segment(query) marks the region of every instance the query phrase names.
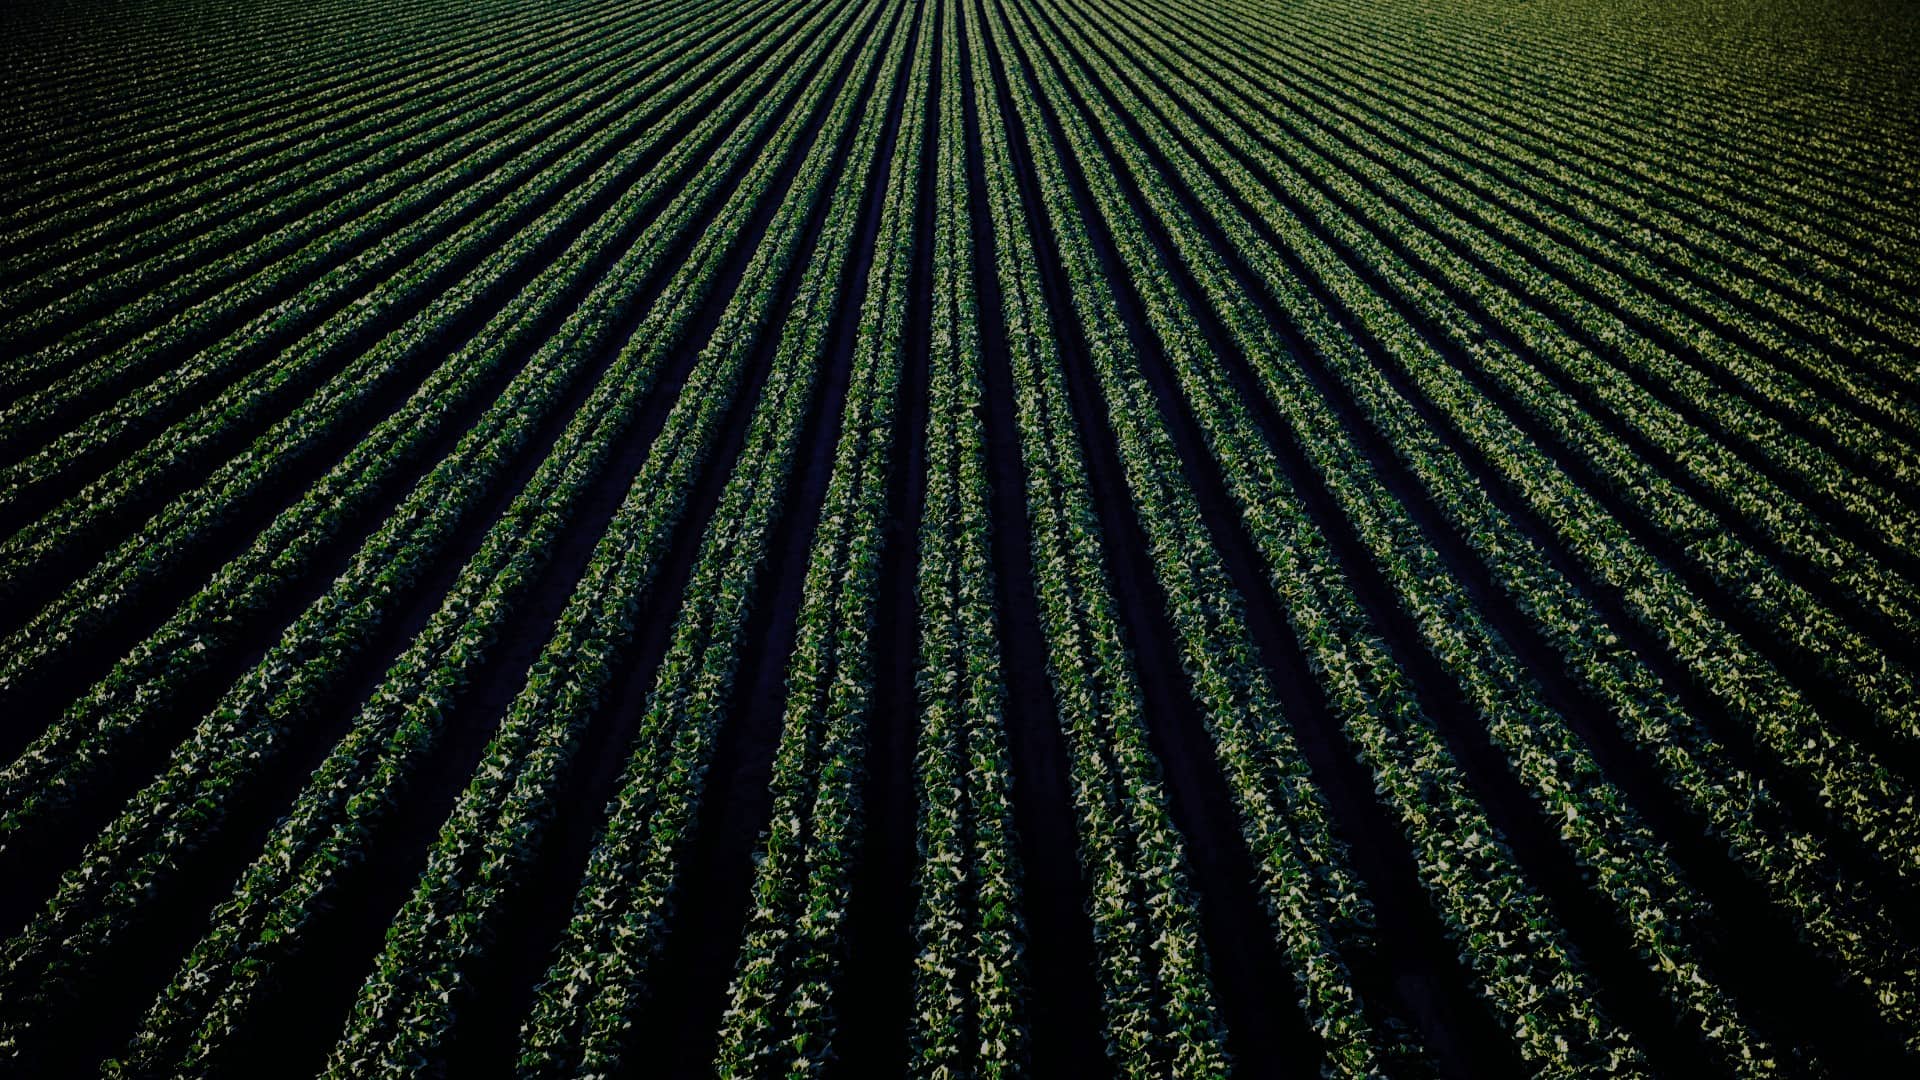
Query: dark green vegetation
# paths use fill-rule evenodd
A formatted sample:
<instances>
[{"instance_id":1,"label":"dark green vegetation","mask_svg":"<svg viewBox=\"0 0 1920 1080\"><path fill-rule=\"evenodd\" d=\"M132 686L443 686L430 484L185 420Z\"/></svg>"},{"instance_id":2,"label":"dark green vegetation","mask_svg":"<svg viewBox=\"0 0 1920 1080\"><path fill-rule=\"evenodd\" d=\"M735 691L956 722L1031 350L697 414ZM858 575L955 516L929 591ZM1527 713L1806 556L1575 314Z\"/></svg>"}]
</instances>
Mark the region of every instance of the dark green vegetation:
<instances>
[{"instance_id":1,"label":"dark green vegetation","mask_svg":"<svg viewBox=\"0 0 1920 1080\"><path fill-rule=\"evenodd\" d=\"M506 1075L1781 1077L1920 1074L1920 13L1893 0L579 0L23 1L0 11L0 1058L12 1075Z\"/></svg>"}]
</instances>

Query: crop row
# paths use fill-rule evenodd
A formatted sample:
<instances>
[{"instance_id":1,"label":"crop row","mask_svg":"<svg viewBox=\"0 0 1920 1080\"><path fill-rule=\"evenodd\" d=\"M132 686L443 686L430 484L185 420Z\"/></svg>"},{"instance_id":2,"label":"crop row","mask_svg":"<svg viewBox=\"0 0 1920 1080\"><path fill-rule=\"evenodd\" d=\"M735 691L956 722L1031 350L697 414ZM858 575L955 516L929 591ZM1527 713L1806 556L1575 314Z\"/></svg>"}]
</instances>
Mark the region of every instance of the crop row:
<instances>
[{"instance_id":1,"label":"crop row","mask_svg":"<svg viewBox=\"0 0 1920 1080\"><path fill-rule=\"evenodd\" d=\"M147 448L157 460L136 456L81 493L73 505L41 519L5 544L7 573L0 587L13 592L94 530L108 535L123 502L137 512L153 494L179 483L174 471L209 457L220 463L198 490L173 499L10 638L0 693L17 692L29 674L70 653L89 636L136 609L144 593L176 573L193 547L310 458L326 454L343 433L355 433L379 400L436 359L432 349L460 343L317 484L308 502L295 501L250 549L256 565L278 565L260 600L241 609L258 611L291 583L285 579L401 477L444 427L454 423L508 371L512 354L496 348L518 326L523 341L567 299L566 273L593 265L596 252L654 215L677 186L711 156L708 148L753 102L749 74L773 46L739 41L739 49L714 54L707 67L682 73L695 92L636 140L614 128L577 149L541 178L579 184L550 204L542 183L525 184L494 216L471 223L463 245L424 254L369 305L355 305L305 338L248 395L214 403L198 423L188 422ZM353 361L235 456L220 462L205 445L265 405L278 382L296 380L333 351L361 349ZM513 291L527 275L524 260L558 256L558 240L572 235L575 253ZM383 313L410 303L424 305L409 321L371 341ZM672 220L682 231L698 220L697 203L682 199ZM687 233L666 230L649 250L657 260ZM480 262L464 279L446 277L464 250ZM503 305L485 325L473 326L487 299ZM217 613L213 592L203 590L198 606ZM244 558L222 569L229 579L248 568ZM704 175L716 182L725 171L711 168Z\"/></svg>"},{"instance_id":2,"label":"crop row","mask_svg":"<svg viewBox=\"0 0 1920 1080\"><path fill-rule=\"evenodd\" d=\"M823 199L864 96L870 104L887 96L870 92L888 38L876 4L842 9L816 46L826 73L801 77L810 99L789 121L796 128L831 103L830 112L700 360L594 554L566 609L436 841L418 887L398 915L328 1067L347 1074L394 1067L411 1057L441 1053L459 1005L458 992L476 962L494 945L493 928L525 880L554 816L556 800L637 618L665 547L686 511L686 494L751 354L754 331L773 316L777 281L804 256L808 220ZM780 462L764 439L799 421L812 388L805 366L823 333L812 297L801 308L813 317L796 323L768 380L741 458L748 466L733 473L712 519L724 529L758 523L761 537L785 486L758 473ZM687 585L691 613L725 606L726 593L711 589L704 561ZM675 691L685 673L671 649L658 670ZM634 739L636 758L653 742L645 719ZM760 514L733 514L742 496L763 502ZM873 122L866 121L860 153L871 153ZM658 340L636 334L636 348ZM704 631L705 618L694 617L692 628Z\"/></svg>"},{"instance_id":3,"label":"crop row","mask_svg":"<svg viewBox=\"0 0 1920 1080\"><path fill-rule=\"evenodd\" d=\"M12 502L44 485L70 489L97 473L96 462L142 449L139 440L182 411L231 397L274 368L275 353L366 295L368 287L431 254L456 265L469 230L503 220L497 211L514 203L515 188L563 158L616 114L646 101L650 121L678 102L668 89L695 64L691 55L643 80L595 88L580 82L505 99L497 116L475 107L470 115L487 123L452 143L420 148L407 167L390 171L416 182L387 201L359 208L342 199L328 208L341 232L310 238L290 229L265 241L286 256L260 266L251 248L208 259L203 253L222 250L217 237L181 256L198 262L192 270L167 280L134 267L131 281L167 284L123 303L82 335L36 354L62 375L4 412L10 450L27 455L0 474L0 498ZM606 72L590 65L576 72L583 78Z\"/></svg>"},{"instance_id":4,"label":"crop row","mask_svg":"<svg viewBox=\"0 0 1920 1080\"><path fill-rule=\"evenodd\" d=\"M594 0L411 6L146 0L5 15L0 202L0 598L0 879L0 1072L247 1073L277 1058L336 1077L500 1070L552 1077L705 1069L731 1077L1118 1075L1849 1075L1920 1050L1920 822L1920 395L1917 221L1901 201L1920 140L1885 124L1912 96L1889 68L1904 22L1732 7L1691 21L1669 2L1415 0Z\"/></svg>"},{"instance_id":5,"label":"crop row","mask_svg":"<svg viewBox=\"0 0 1920 1080\"><path fill-rule=\"evenodd\" d=\"M581 95L596 81L620 85L600 63L647 47L645 38L606 40L599 36L620 29L643 32L692 23L683 11L677 17L614 17L556 34L555 48L489 56L440 88L413 88L423 107L415 117L389 117L356 140L352 154L327 154L284 169L264 197L241 205L191 189L159 218L161 228L132 230L103 226L99 243L4 290L4 303L27 314L9 323L4 335L23 355L22 369L9 374L17 390L23 382L38 396L60 376L153 323L152 297L164 295L175 308L202 302L233 280L274 265L311 246L317 237L374 239L380 233L356 222L414 188L421 176L471 153L474 129L497 132L499 117L511 115L527 136L537 135L565 98L554 94L554 84L573 83ZM252 183L242 190L258 194L269 185Z\"/></svg>"},{"instance_id":6,"label":"crop row","mask_svg":"<svg viewBox=\"0 0 1920 1080\"><path fill-rule=\"evenodd\" d=\"M666 359L671 344L681 340L714 271L713 255L694 257L633 338L653 343L645 349L629 343L535 476L493 527L426 628L391 668L348 734L328 757L228 903L217 912L213 931L197 946L135 1040L136 1062L162 1061L197 1024L187 1061L194 1061L237 1027L257 989L300 943L298 931L320 911L407 793L409 780L437 751L463 690L475 680L523 604L530 584L549 562L559 535L577 523L583 494L602 478ZM733 228L713 233L712 253L739 241L740 210L759 189L751 183L734 199ZM714 374L701 368L686 385L701 386ZM711 426L694 437L711 439Z\"/></svg>"},{"instance_id":7,"label":"crop row","mask_svg":"<svg viewBox=\"0 0 1920 1080\"><path fill-rule=\"evenodd\" d=\"M1018 1073L1027 1049L1027 996L1019 861L1015 850L1009 741L989 537L992 526L984 424L981 309L973 275L975 259L964 104L970 72L962 63L958 4L943 6L936 172L926 503L920 537L918 698L920 727L914 761L918 796L915 937L910 1073L915 1077L968 1076L998 1077Z\"/></svg>"},{"instance_id":8,"label":"crop row","mask_svg":"<svg viewBox=\"0 0 1920 1080\"><path fill-rule=\"evenodd\" d=\"M72 264L89 255L112 264L149 248L191 237L293 188L305 186L328 173L307 169L310 162L349 164L406 131L408 118L444 109L463 82L471 86L489 63L510 63L542 51L506 36L476 41L464 49L451 49L416 70L371 81L360 93L343 95L334 108L310 109L277 152L263 154L251 148L198 164L171 158L145 183L127 184L125 171L116 170L110 190L89 190L81 173L70 180L78 190L62 198L69 208L21 223L7 238L12 253L7 265L9 291L64 270L69 277L79 272ZM550 27L563 37L582 28L562 23Z\"/></svg>"},{"instance_id":9,"label":"crop row","mask_svg":"<svg viewBox=\"0 0 1920 1080\"><path fill-rule=\"evenodd\" d=\"M202 165L234 149L251 146L255 156L310 118L311 95L349 92L360 80L384 80L418 62L418 52L369 59L363 39L342 25L339 37L322 44L309 42L294 62L265 62L246 79L196 84L187 65L171 66L165 56L148 56L135 63L171 85L172 92L153 97L129 92L125 107L109 115L92 115L81 121L64 146L49 146L36 158L12 164L7 204L11 225L2 250L13 251L12 229L24 229L39 218L82 208L88 200L180 170L183 183ZM411 34L423 50L471 45L502 12L497 8L476 5L461 16L434 5L422 5L385 22L397 33L396 44ZM46 96L59 101L65 88L47 88ZM100 68L118 70L122 64L107 60ZM282 76L294 79L290 86L279 81ZM59 115L39 109L35 115Z\"/></svg>"},{"instance_id":10,"label":"crop row","mask_svg":"<svg viewBox=\"0 0 1920 1080\"><path fill-rule=\"evenodd\" d=\"M671 235L702 219L707 249L724 249L752 208L775 178L780 152L757 161L719 216L701 208L736 164L723 154L708 157L700 180L682 189L648 241L631 247L520 373L449 456L434 468L324 595L295 620L261 662L238 682L175 754L166 774L146 789L94 843L39 920L8 944L7 973L44 996L66 992L65 979L43 973L84 970L91 938L104 947L160 879L175 872L179 852L205 841L232 798L320 702L411 582L418 579L564 394L621 319L622 302L652 269ZM645 329L659 332L615 359L607 390L574 417L579 444L565 443L540 481L563 486L530 495L498 534L513 538L529 510L543 510L565 490L577 496L584 476L603 463L619 418L650 384L677 326L686 325L717 273L717 252L702 259L697 248ZM75 744L55 752L48 739L7 773L25 779L24 764L42 762L67 780L63 785L21 783L25 798L4 819L10 841L30 822L46 820L90 771L110 766L113 747L130 739L128 729L153 718L136 700L82 728L62 727L48 733ZM789 140L797 138L808 110L781 111L788 94L821 96L824 86L807 84L804 64L784 71L729 143L737 155L755 146L754 129L784 128ZM180 626L180 647L158 650L161 658L190 659L208 651L207 635L235 622L231 617L197 633ZM164 666L136 691L153 696L183 673ZM831 40L802 33L785 41L790 51ZM597 418L610 409L615 425L596 435ZM279 581L270 570L250 583L255 590Z\"/></svg>"},{"instance_id":11,"label":"crop row","mask_svg":"<svg viewBox=\"0 0 1920 1080\"><path fill-rule=\"evenodd\" d=\"M1487 408L1466 406L1479 392L1408 320L1410 313L1438 332L1480 345L1468 355L1487 355L1484 341L1462 327L1444 295L1415 278L1409 269L1356 221L1334 211L1325 196L1295 183L1291 191L1313 213L1313 224L1364 258L1358 266L1340 261L1335 248L1278 203L1243 170L1223 167L1217 175L1240 194L1240 204L1327 279L1335 297L1378 334L1393 328L1385 339L1393 354L1408 358L1400 370L1445 409L1461 430L1481 439L1478 456L1523 490L1551 483L1567 493L1535 504L1598 579L1614 583L1627 595L1636 616L1663 636L1669 647L1736 714L1751 714L1753 730L1789 764L1810 770L1838 814L1858 816L1858 827L1898 867L1910 859L1892 816L1900 812L1902 784L1876 763L1869 752L1819 724L1803 695L1720 621L1668 569L1630 539L1623 523L1578 489L1517 427L1494 424ZM1275 166L1267 178L1292 184L1298 173ZM1370 276L1394 290L1386 296L1371 286Z\"/></svg>"},{"instance_id":12,"label":"crop row","mask_svg":"<svg viewBox=\"0 0 1920 1080\"><path fill-rule=\"evenodd\" d=\"M1409 417L1409 410L1378 372L1341 360L1356 351L1348 336L1333 328L1305 291L1291 295L1281 286L1293 275L1225 197L1215 194L1211 215L1246 262L1330 365L1411 471L1423 480L1457 532L1483 553L1487 567L1557 646L1571 669L1620 714L1622 729L1660 761L1673 788L1735 845L1735 850L1820 944L1844 959L1845 967L1874 988L1892 1017L1907 1013L1911 967L1878 902L1834 866L1832 847L1799 826L1776 838L1761 824L1789 817L1776 810L1758 818L1739 808L1778 804L1764 782L1727 758L1728 749L1674 699L1625 644L1605 630L1607 619L1549 564L1535 541L1525 538L1503 511L1495 509L1479 482L1465 475L1464 463ZM1542 498L1531 494L1555 475L1550 464L1509 467L1511 452L1484 451L1479 455L1519 489L1548 523L1561 519L1580 502L1561 481L1556 495ZM1515 434L1487 423L1485 409L1448 408L1462 432L1485 436L1501 430L1510 447ZM1866 802L1887 781L1833 783L1826 796ZM1805 747L1784 735L1773 736L1774 745L1812 754L1825 744L1850 757L1859 752L1824 734ZM1406 369L1412 379L1437 388L1446 365L1430 360ZM1577 540L1619 529L1595 513L1580 531L1556 530ZM1185 177L1206 205L1208 185L1190 168ZM1759 713L1776 732L1793 712ZM1691 602L1684 592L1669 584L1659 593L1673 602ZM1281 407L1289 415L1315 397L1304 392ZM1362 285L1337 294L1364 301L1369 295ZM1303 239L1289 245L1293 251L1312 251ZM1410 346L1417 340L1402 331L1398 340ZM1388 315L1372 300L1376 319Z\"/></svg>"},{"instance_id":13,"label":"crop row","mask_svg":"<svg viewBox=\"0 0 1920 1080\"><path fill-rule=\"evenodd\" d=\"M1515 770L1535 790L1541 815L1554 822L1607 896L1622 906L1621 922L1634 928L1642 950L1668 980L1682 1008L1700 1013L1701 1029L1713 1033L1736 1063L1757 1071L1770 1067L1764 1041L1743 1025L1724 991L1705 978L1686 931L1699 905L1664 854L1562 720L1556 717L1411 522L1371 476L1355 478L1371 487L1371 502L1359 502L1346 474L1334 473L1347 518L1359 526L1375 560L1421 622L1422 636L1482 711ZM1198 327L1183 317L1177 296L1147 305L1179 367L1189 397L1242 504L1243 514L1274 562L1273 580L1281 583L1290 612L1331 604L1326 623L1343 643L1365 637L1364 614L1333 571L1334 559L1267 453L1216 359L1207 358ZM1155 216L1168 227L1186 266L1201 280L1214 312L1253 367L1271 380L1287 361L1287 350L1271 333L1126 134L1108 125L1105 140L1119 147ZM1323 435L1295 438L1317 456L1333 453L1340 444ZM1135 278L1166 294L1166 278L1149 270ZM1089 50L1108 87L1120 85ZM1299 416L1305 406L1290 400L1280 415ZM1130 219L1116 209L1111 221L1123 232ZM1325 598L1316 600L1303 586L1318 581ZM1344 470L1358 466L1348 448ZM1137 106L1123 115L1146 117ZM1098 177L1095 163L1084 174Z\"/></svg>"},{"instance_id":14,"label":"crop row","mask_svg":"<svg viewBox=\"0 0 1920 1080\"><path fill-rule=\"evenodd\" d=\"M748 913L722 1019L714 1069L722 1076L817 1075L832 1055L838 986L834 976L844 965L852 862L868 836L862 799L868 724L874 705L874 613L887 508L889 459L899 415L922 164L933 124L930 83L938 56L937 3L919 3L905 109L895 127L896 140L853 358L853 373L818 525L813 532L794 644L786 663L785 700L771 777L773 806L757 857Z\"/></svg>"},{"instance_id":15,"label":"crop row","mask_svg":"<svg viewBox=\"0 0 1920 1080\"><path fill-rule=\"evenodd\" d=\"M1558 400L1553 388L1498 340L1489 341L1448 298L1399 269L1393 248L1350 226L1339 235L1370 265L1388 270L1382 276L1402 289L1413 312L1441 328L1462 356L1471 356L1474 366L1495 376L1519 402L1525 415L1560 432L1576 454L1593 460L1597 470L1640 516L1678 544L1747 609L1765 620L1774 638L1804 649L1816 640L1821 650L1812 656L1867 707L1867 715L1888 729L1884 737L1898 745L1911 739L1914 692L1907 674L1887 666L1878 650L1841 622L1804 588L1785 582L1767 563L1688 496L1657 476L1648 477L1630 448ZM1560 346L1553 334L1529 335L1527 353L1571 367L1574 385L1591 388L1604 382L1606 370L1586 360L1579 350ZM1780 498L1769 505L1744 495L1735 496L1746 520L1766 523L1783 535L1819 538L1820 531L1790 517ZM1899 576L1882 572L1876 585L1871 560L1861 557L1848 565L1862 567L1860 593L1884 599L1894 617L1909 607L1895 599L1903 589ZM1264 179L1317 211L1328 202L1291 178L1302 174L1299 165L1265 164ZM1715 447L1686 426L1659 421L1642 411L1627 414L1647 428L1664 422L1663 438L1672 432L1693 441L1675 456L1709 463ZM1249 203L1265 194L1247 183L1242 171L1228 166L1221 173ZM1234 122L1201 101L1197 115L1222 128ZM1478 290L1489 305L1502 306L1509 298L1498 287ZM1346 227L1329 211L1322 211L1330 228ZM1197 140L1207 137L1188 121L1188 137ZM1751 478L1729 490L1757 487ZM1766 652L1756 649L1755 663L1765 663ZM1430 227L1442 215L1424 215ZM1359 225L1373 220L1353 214ZM1508 317L1524 323L1523 314Z\"/></svg>"},{"instance_id":16,"label":"crop row","mask_svg":"<svg viewBox=\"0 0 1920 1080\"><path fill-rule=\"evenodd\" d=\"M1728 223L1739 240L1773 247L1793 263L1802 251L1816 252L1845 269L1834 281L1844 287L1859 274L1897 285L1903 280L1899 264L1886 258L1885 238L1834 208L1810 208L1780 191L1777 183L1757 183L1724 161L1702 156L1672 135L1666 124L1634 125L1601 95L1576 95L1535 69L1519 67L1507 96L1489 94L1479 74L1491 66L1504 67L1500 50L1481 35L1454 37L1450 55L1438 55L1413 34L1404 17L1355 21L1353 8L1335 12L1323 6L1316 10L1326 18L1312 20L1315 38L1337 40L1344 49L1385 61L1393 66L1397 81L1431 80L1447 87L1446 98L1464 97L1499 122L1531 129L1577 156L1602 160L1607 171L1644 185L1650 197L1668 202L1687 214L1703 213ZM1581 68L1585 61L1563 56L1559 62ZM1895 302L1912 312L1911 300Z\"/></svg>"}]
</instances>

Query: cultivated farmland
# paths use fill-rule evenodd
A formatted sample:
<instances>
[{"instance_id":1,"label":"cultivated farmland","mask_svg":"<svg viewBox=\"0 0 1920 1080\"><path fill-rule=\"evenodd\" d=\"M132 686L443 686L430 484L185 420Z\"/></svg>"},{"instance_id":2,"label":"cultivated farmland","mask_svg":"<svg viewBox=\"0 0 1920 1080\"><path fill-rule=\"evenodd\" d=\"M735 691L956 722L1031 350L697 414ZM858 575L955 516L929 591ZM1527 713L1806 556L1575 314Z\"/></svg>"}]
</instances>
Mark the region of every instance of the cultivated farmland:
<instances>
[{"instance_id":1,"label":"cultivated farmland","mask_svg":"<svg viewBox=\"0 0 1920 1080\"><path fill-rule=\"evenodd\" d=\"M711 0L21 0L0 12L0 1074L24 1076L1435 1077L1848 1077L1920 1075L1920 10L1898 0Z\"/></svg>"}]
</instances>

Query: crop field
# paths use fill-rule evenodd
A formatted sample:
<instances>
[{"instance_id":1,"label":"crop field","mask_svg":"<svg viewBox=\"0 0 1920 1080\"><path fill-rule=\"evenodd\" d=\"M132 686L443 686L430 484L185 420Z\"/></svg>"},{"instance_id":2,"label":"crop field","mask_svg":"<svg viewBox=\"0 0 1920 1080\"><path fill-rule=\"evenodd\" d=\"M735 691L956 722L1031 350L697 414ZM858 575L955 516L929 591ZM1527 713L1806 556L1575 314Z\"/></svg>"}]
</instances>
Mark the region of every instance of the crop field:
<instances>
[{"instance_id":1,"label":"crop field","mask_svg":"<svg viewBox=\"0 0 1920 1080\"><path fill-rule=\"evenodd\" d=\"M0 1076L1454 1077L1898 1077L1920 1069L1920 5L1884 0L21 0L0 9Z\"/></svg>"}]
</instances>

